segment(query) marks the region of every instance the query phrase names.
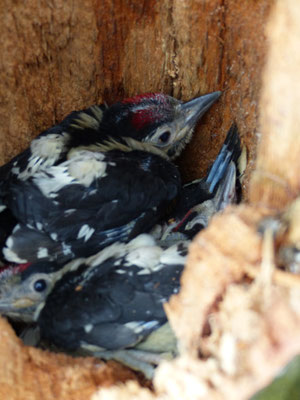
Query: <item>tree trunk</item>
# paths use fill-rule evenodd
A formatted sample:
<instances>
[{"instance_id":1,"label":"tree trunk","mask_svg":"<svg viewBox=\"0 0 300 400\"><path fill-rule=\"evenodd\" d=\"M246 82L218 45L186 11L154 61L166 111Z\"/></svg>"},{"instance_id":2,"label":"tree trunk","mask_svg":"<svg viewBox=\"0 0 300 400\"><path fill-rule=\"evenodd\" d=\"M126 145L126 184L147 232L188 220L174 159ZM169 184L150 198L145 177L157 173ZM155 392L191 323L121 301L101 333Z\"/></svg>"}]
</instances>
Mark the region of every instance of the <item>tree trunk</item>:
<instances>
[{"instance_id":1,"label":"tree trunk","mask_svg":"<svg viewBox=\"0 0 300 400\"><path fill-rule=\"evenodd\" d=\"M231 0L172 0L157 1L151 0L85 0L76 2L60 0L30 0L26 2L1 0L0 29L1 38L0 51L2 58L0 73L0 121L3 140L0 155L0 165L26 147L39 132L60 121L70 111L104 101L111 103L124 97L139 93L153 91L164 92L185 100L213 90L223 90L223 96L204 118L195 133L193 141L188 147L180 162L185 180L195 179L200 176L217 153L231 122L236 120L249 152L249 170L252 169L256 151L256 134L258 130L258 102L261 84L261 74L266 48L264 36L264 24L268 16L272 0L261 2L238 2Z\"/></svg>"},{"instance_id":2,"label":"tree trunk","mask_svg":"<svg viewBox=\"0 0 300 400\"><path fill-rule=\"evenodd\" d=\"M125 97L144 92L163 92L184 100L215 90L222 90L222 96L202 120L179 162L185 180L194 179L202 175L217 153L231 123L235 120L248 153L248 163L243 186L244 198L250 201L251 205L229 210L225 215L216 218L208 229L195 239L182 282L182 291L167 306L167 312L182 346L182 356L159 374L155 383L158 393L174 398L168 385L175 374L178 387L177 397L184 397L193 382L205 389L203 398L248 398L253 390L264 384L297 348L299 331L290 308L280 315L290 321L289 329L285 328L285 334L294 345L286 349L281 331L265 309L260 315L266 325L260 325L261 331L276 332L276 346L282 350L273 364L268 357L275 343L263 342L259 361L245 368L247 374L231 381L222 368L215 373L216 381L200 381L208 370L205 363L201 364L197 358L199 353L217 363L207 327L208 314L226 308L225 298L235 285L243 288L245 274L262 263L262 241L257 232L257 226L262 216L280 210L299 194L299 92L299 30L300 8L297 0L276 1L192 0L84 0L80 1L48 0L9 1L0 0L0 55L0 120L2 136L0 152L0 163L4 163L27 146L38 133L63 119L68 112L105 101L109 104ZM53 370L59 368L60 361L38 350L26 349L16 342L10 329L0 320L3 337L12 337L11 348L0 336L0 398L22 399L30 387L31 399L65 399L85 399L90 389L76 392L76 382L72 380L68 388L63 389ZM82 361L82 372L103 385L103 374L110 374L104 367L96 372L93 362L88 361L90 372ZM80 360L73 367L73 359L65 357L62 366L63 377L80 367ZM153 395L128 386L138 398L153 399ZM115 372L108 384L132 378L123 371L120 380ZM286 310L280 300L283 296L275 297L273 310ZM271 44L269 52L265 31L270 12L274 8L267 33ZM55 386L41 384L48 374ZM257 142L260 138L257 166L255 170ZM250 357L257 357L256 348L251 347ZM38 380L28 374L31 369L37 372ZM271 367L264 376L258 367L265 368ZM216 382L224 384L222 391ZM18 370L13 370L17 359ZM118 390L114 398L120 398Z\"/></svg>"}]
</instances>

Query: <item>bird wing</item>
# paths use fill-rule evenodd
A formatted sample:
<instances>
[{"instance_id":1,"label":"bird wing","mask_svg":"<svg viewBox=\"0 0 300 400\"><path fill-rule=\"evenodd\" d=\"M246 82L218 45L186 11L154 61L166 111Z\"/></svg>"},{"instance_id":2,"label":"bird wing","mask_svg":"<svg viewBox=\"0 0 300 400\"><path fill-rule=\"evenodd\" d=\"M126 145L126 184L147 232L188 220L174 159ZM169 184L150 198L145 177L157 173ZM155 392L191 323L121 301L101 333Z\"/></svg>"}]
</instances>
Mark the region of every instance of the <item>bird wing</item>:
<instances>
[{"instance_id":1,"label":"bird wing","mask_svg":"<svg viewBox=\"0 0 300 400\"><path fill-rule=\"evenodd\" d=\"M103 114L107 107L103 104L99 104L79 111L74 111L69 114L59 123L42 132L31 142L30 146L21 153L16 156L6 164L0 167L0 181L8 181L13 177L19 179L26 180L42 167L49 167L65 160L68 152L71 148L83 145L95 144L100 138L100 126Z\"/></svg>"},{"instance_id":2,"label":"bird wing","mask_svg":"<svg viewBox=\"0 0 300 400\"><path fill-rule=\"evenodd\" d=\"M143 231L149 230L156 221L162 210L177 194L180 188L180 177L176 167L171 163L154 154L138 151L127 152L118 151L99 153L84 150L80 150L69 160L57 166L53 166L36 174L27 181L18 181L11 185L10 196L8 206L20 223L30 229L38 230L55 241L64 242L76 256L88 255L93 254L101 248L114 241L121 240L127 240ZM34 253L33 245L39 247L37 243L31 243L30 247ZM14 233L9 241L12 247ZM22 234L19 230L18 237Z\"/></svg>"},{"instance_id":3,"label":"bird wing","mask_svg":"<svg viewBox=\"0 0 300 400\"><path fill-rule=\"evenodd\" d=\"M91 262L80 266L79 270L68 272L56 285L48 297L38 319L43 336L61 347L74 350L81 347L90 346L112 350L131 347L145 339L149 334L163 325L167 320L163 307L163 303L168 300L171 295L178 292L180 275L183 269L182 256L178 253L178 263L168 264L163 256L165 252L153 262L152 271L128 262L130 254L128 251L123 257L113 257L98 265Z\"/></svg>"}]
</instances>

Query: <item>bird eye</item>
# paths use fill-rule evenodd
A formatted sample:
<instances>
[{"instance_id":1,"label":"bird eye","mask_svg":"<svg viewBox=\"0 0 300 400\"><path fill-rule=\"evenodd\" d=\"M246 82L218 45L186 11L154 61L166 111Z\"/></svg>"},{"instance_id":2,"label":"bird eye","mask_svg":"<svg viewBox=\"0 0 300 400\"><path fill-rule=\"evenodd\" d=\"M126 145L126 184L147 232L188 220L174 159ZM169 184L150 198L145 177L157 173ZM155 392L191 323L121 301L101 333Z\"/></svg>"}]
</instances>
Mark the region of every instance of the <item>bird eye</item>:
<instances>
[{"instance_id":1,"label":"bird eye","mask_svg":"<svg viewBox=\"0 0 300 400\"><path fill-rule=\"evenodd\" d=\"M159 137L159 141L162 143L167 143L169 139L171 134L170 131L166 131L162 133Z\"/></svg>"},{"instance_id":2,"label":"bird eye","mask_svg":"<svg viewBox=\"0 0 300 400\"><path fill-rule=\"evenodd\" d=\"M35 282L34 283L34 290L38 292L42 292L46 289L47 285L46 281L44 279L40 279Z\"/></svg>"}]
</instances>

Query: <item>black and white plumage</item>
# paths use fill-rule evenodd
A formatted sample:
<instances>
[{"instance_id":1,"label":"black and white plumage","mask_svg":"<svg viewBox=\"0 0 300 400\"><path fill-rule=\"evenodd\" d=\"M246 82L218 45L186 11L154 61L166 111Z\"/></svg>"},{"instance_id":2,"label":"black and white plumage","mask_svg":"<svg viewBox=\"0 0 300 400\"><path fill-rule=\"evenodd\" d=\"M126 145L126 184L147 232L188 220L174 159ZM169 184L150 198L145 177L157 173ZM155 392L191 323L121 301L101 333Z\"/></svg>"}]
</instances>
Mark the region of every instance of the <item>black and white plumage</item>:
<instances>
[{"instance_id":1,"label":"black and white plumage","mask_svg":"<svg viewBox=\"0 0 300 400\"><path fill-rule=\"evenodd\" d=\"M151 245L146 246L144 241L137 238L128 244L117 243L104 250L102 254L108 254L120 259L126 252L131 255L144 253L140 256L140 265L146 267L148 262L152 262L155 257L167 248L182 241L188 243L187 239L191 239L200 230L207 225L212 216L227 205L235 201L236 168L235 163L238 156L240 147L236 128L230 130L224 144L212 167L215 171L212 175L218 177L213 198L208 192L210 198L203 201L203 192L207 184L204 179L193 183L193 196L186 198L186 209L183 203L179 203L172 220L167 222L160 221L159 232L151 231L152 239L147 239ZM0 274L0 311L22 319L26 316L27 320L32 320L35 310L46 297L31 296L32 285L30 280L26 280L39 269L45 268L43 272L48 275L47 287L51 286L65 273L59 271L63 266L55 262L38 261L30 264L11 266L5 269L3 274ZM31 305L30 309L20 307L16 310L12 305L19 296L23 296L26 291L26 298L31 298ZM157 246L153 246L154 236L157 240ZM82 234L89 235L87 228ZM192 193L187 185L188 191L185 195ZM219 165L219 168L213 168L214 165ZM207 176L212 176L210 171ZM231 134L231 140L227 139ZM127 261L131 258L127 255ZM69 269L68 264L64 268ZM74 260L75 266L78 261ZM132 249L140 248L138 251ZM195 201L199 203L194 205Z\"/></svg>"},{"instance_id":2,"label":"black and white plumage","mask_svg":"<svg viewBox=\"0 0 300 400\"><path fill-rule=\"evenodd\" d=\"M53 288L56 282L60 280L67 272L74 271L73 276L80 275L78 267L85 264L89 266L80 269L84 271L92 265L97 265L97 276L99 277L105 274L119 265L121 266L117 273L122 274L122 267L131 276L131 265L140 267L138 271L141 275L160 270L166 265L179 262L183 265L187 249L188 241L184 242L177 242L178 246L167 248L160 246L151 235L145 234L141 234L134 239L127 243L116 242L102 250L95 255L88 258L77 258L62 266L55 262L41 261L35 263L19 264L10 264L0 270L0 312L13 318L28 321L33 321L36 310L44 301ZM38 280L38 287L34 286ZM69 278L65 277L65 281ZM44 280L41 284L40 280Z\"/></svg>"},{"instance_id":3,"label":"black and white plumage","mask_svg":"<svg viewBox=\"0 0 300 400\"><path fill-rule=\"evenodd\" d=\"M141 234L128 243L114 243L91 257L75 259L58 269L54 263L40 263L6 268L0 275L0 312L13 318L28 321L36 320L40 329L42 338L67 351L80 351L106 358L115 358L135 368L141 369L148 374L153 372L152 366L145 365L144 361L133 361L131 352L139 350L146 353L155 364L163 352L173 354L176 350L176 340L168 324L163 305L172 295L178 293L180 286L180 277L184 267L189 241L181 241L167 248L160 247L149 234Z\"/></svg>"},{"instance_id":4,"label":"black and white plumage","mask_svg":"<svg viewBox=\"0 0 300 400\"><path fill-rule=\"evenodd\" d=\"M162 221L153 228L151 233L157 240L170 242L180 240L191 239L201 230L207 227L210 220L217 212L223 210L227 205L236 202L237 168L237 163L241 153L241 145L237 127L234 123L230 128L227 134L224 142L214 162L205 177L184 185L179 194L176 205L167 219Z\"/></svg>"},{"instance_id":5,"label":"black and white plumage","mask_svg":"<svg viewBox=\"0 0 300 400\"><path fill-rule=\"evenodd\" d=\"M62 263L71 258L91 255L102 248L116 241L127 241L141 232L149 230L161 215L169 202L177 196L181 186L179 173L173 164L154 154L138 151L127 152L115 151L103 153L78 150L68 161L35 174L33 178L11 185L9 202L13 213L19 222L9 238L3 251L5 258L16 263L34 262L44 259L58 261Z\"/></svg>"},{"instance_id":6,"label":"black and white plumage","mask_svg":"<svg viewBox=\"0 0 300 400\"><path fill-rule=\"evenodd\" d=\"M163 239L172 231L181 232L183 239L190 239L202 228L206 226L213 215L231 201L230 196L234 196L236 178L234 165L240 153L240 143L236 127L233 125L229 131L222 147L206 178L195 181L181 188L179 174L175 166L157 155L140 151L122 152L117 150L101 153L84 150L73 151L71 159L61 164L35 174L33 178L10 187L12 198L10 202L13 212L20 221L9 238L4 252L5 258L16 263L35 262L41 260L58 260L62 263L71 258L90 255L114 241L129 240L139 233L147 231L161 218L167 205L179 194L179 201L170 219L171 223L161 223L158 239Z\"/></svg>"},{"instance_id":7,"label":"black and white plumage","mask_svg":"<svg viewBox=\"0 0 300 400\"><path fill-rule=\"evenodd\" d=\"M40 328L42 337L65 351L94 355L106 359L113 358L135 369L140 370L149 378L153 376L154 366L163 358L173 356L177 350L177 341L167 320L163 305L174 294L180 290L180 277L184 267L189 242L186 238L194 235L199 227L199 221L205 221L205 225L213 214L225 205L234 201L235 173L235 162L239 153L239 142L236 137L238 131L234 128L233 140L226 140L214 164L218 166L213 174L209 172L207 176L219 176L216 183L213 197L201 203L194 205L195 198L187 198L186 206L192 206L192 211L184 221L180 219L186 210L180 207L176 210L178 219L172 227L183 227L182 231L164 230L164 237L157 241L149 234L139 235L128 243L113 243L95 255L87 258L78 258L61 267L52 262L43 266L42 262L21 267L12 267L0 277L0 313L28 321L36 320ZM197 193L206 187L207 181L192 190ZM235 143L233 147L227 143ZM186 195L191 193L189 188Z\"/></svg>"},{"instance_id":8,"label":"black and white plumage","mask_svg":"<svg viewBox=\"0 0 300 400\"><path fill-rule=\"evenodd\" d=\"M16 219L8 208L6 208L1 212L0 213L0 265L6 263L4 257L3 259L2 249L4 248L6 241L11 234L14 228L17 224L18 223L17 219Z\"/></svg>"},{"instance_id":9,"label":"black and white plumage","mask_svg":"<svg viewBox=\"0 0 300 400\"><path fill-rule=\"evenodd\" d=\"M216 100L220 96L220 92L215 92L184 103L164 94L147 94L124 100L108 108L97 106L93 106L86 110L71 113L62 123L43 133L33 141L29 149L1 168L0 194L0 206L7 207L19 223L11 234L9 229L4 235L8 236L4 256L8 261L20 263L45 259L61 259L62 263L68 258L90 255L116 240L128 240L135 235L148 229L155 223L165 205L177 195L180 179L176 169L169 160L179 154L185 144L190 138L196 122ZM33 251L29 251L28 242L34 243ZM162 172L162 178L157 174L158 166Z\"/></svg>"},{"instance_id":10,"label":"black and white plumage","mask_svg":"<svg viewBox=\"0 0 300 400\"><path fill-rule=\"evenodd\" d=\"M145 143L160 149L170 157L174 157L180 153L184 146L190 139L196 123L220 96L222 92L215 92L196 98L185 103L170 96L160 93L148 93L125 99L108 107L102 104L97 105L78 111L74 111L67 115L64 120L39 134L31 143L29 147L6 164L0 167L0 177L2 197L8 182L12 179L26 180L42 169L61 163L67 159L71 149L86 148L96 145L99 151L106 151L116 147L116 142L134 148L133 142Z\"/></svg>"},{"instance_id":11,"label":"black and white plumage","mask_svg":"<svg viewBox=\"0 0 300 400\"><path fill-rule=\"evenodd\" d=\"M170 296L178 292L180 285L179 281L184 265L188 242L181 242L165 250L158 246L150 235L141 235L127 244L114 244L86 260L74 270L66 273L56 284L46 300L45 305L40 307L36 315L42 338L46 339L60 348L71 351L82 351L107 358L116 358L135 367L126 357L127 351L131 349L145 351L150 354L167 352L171 350L165 340L173 347L176 342L170 330L166 325L167 319L163 306ZM169 332L161 343L157 332L162 328L163 333ZM146 344L148 337L151 341L150 349ZM156 343L152 343L154 336L158 337ZM171 349L176 352L176 347Z\"/></svg>"}]
</instances>

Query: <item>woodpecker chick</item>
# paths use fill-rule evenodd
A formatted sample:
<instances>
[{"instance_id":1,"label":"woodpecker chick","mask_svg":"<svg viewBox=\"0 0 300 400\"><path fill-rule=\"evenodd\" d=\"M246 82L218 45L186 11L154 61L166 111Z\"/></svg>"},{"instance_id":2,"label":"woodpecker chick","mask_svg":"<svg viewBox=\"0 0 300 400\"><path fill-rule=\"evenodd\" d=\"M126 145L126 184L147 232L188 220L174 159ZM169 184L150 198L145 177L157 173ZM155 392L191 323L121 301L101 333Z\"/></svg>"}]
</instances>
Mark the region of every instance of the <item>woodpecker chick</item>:
<instances>
[{"instance_id":1,"label":"woodpecker chick","mask_svg":"<svg viewBox=\"0 0 300 400\"><path fill-rule=\"evenodd\" d=\"M85 259L74 260L63 267L61 277L51 284L44 299L36 304L35 317L40 328L42 338L46 339L60 348L71 352L78 351L106 358L114 358L127 364L136 369L141 369L149 376L153 372L153 368L145 360L157 363L163 353L176 354L176 341L168 324L163 305L171 295L178 292L180 285L179 280L186 260L188 241L182 242L165 249L157 245L151 235L143 234L128 243L114 243L95 255ZM34 297L29 293L35 291L35 285L43 279L44 267L40 262L35 268L27 268L29 284L22 282L18 291L22 293L22 300ZM12 309L16 302L11 297L19 292L15 289L9 299L12 304L9 314L15 316ZM0 310L4 311L0 301Z\"/></svg>"},{"instance_id":2,"label":"woodpecker chick","mask_svg":"<svg viewBox=\"0 0 300 400\"><path fill-rule=\"evenodd\" d=\"M105 273L112 268L125 263L129 275L131 262L138 264L142 271L148 271L149 275L152 269L161 268L160 261L164 263L167 258L166 264L171 263L172 259L179 261L183 266L188 242L178 243L179 247L178 252L176 246L168 250L158 246L153 238L147 234L141 234L127 244L123 243L117 242L107 247L95 255L86 259L82 258L73 260L63 266L53 262L42 262L13 265L8 265L0 270L0 314L8 316L14 319L29 322L34 321L34 316L36 312L44 303L48 295L52 290L56 282L60 280L68 272L73 271L77 271L80 266L85 265L94 265L94 259L97 267L96 274L100 280L100 275ZM98 270L101 264L102 270ZM122 274L122 268L118 273ZM65 280L68 279L68 275L66 275Z\"/></svg>"},{"instance_id":3,"label":"woodpecker chick","mask_svg":"<svg viewBox=\"0 0 300 400\"><path fill-rule=\"evenodd\" d=\"M72 258L91 255L115 241L128 241L140 233L149 230L161 216L169 203L178 195L181 185L179 172L172 163L154 154L140 151L124 152L118 151L102 153L79 150L71 159L58 166L54 166L38 173L27 181L20 181L10 186L11 209L19 222L6 242L3 254L7 260L18 263L35 262L43 260L65 262Z\"/></svg>"},{"instance_id":4,"label":"woodpecker chick","mask_svg":"<svg viewBox=\"0 0 300 400\"><path fill-rule=\"evenodd\" d=\"M5 182L13 177L24 180L30 177L40 170L60 163L66 160L70 151L79 147L89 148L94 145L99 146L98 151L116 148L116 142L120 142L134 148L136 142L144 143L159 148L171 158L179 154L185 145L190 139L194 128L197 122L203 115L220 96L221 92L216 91L196 98L185 103L170 96L159 93L148 93L125 99L108 107L104 105L94 105L86 109L71 112L62 122L44 131L32 141L29 147L0 168L0 184L5 187Z\"/></svg>"},{"instance_id":5,"label":"woodpecker chick","mask_svg":"<svg viewBox=\"0 0 300 400\"><path fill-rule=\"evenodd\" d=\"M61 138L68 137L68 141L63 143L53 157L47 158L48 134L44 133L33 142L30 151L20 156L21 161L30 154L26 168L22 172L18 166L18 157L12 164L11 172L18 177L1 182L6 186L2 193L2 201L10 210L19 223L8 238L3 252L7 261L19 263L34 262L42 259L66 261L71 258L90 255L116 240L128 240L140 233L149 230L161 215L167 204L177 196L180 185L180 178L176 168L168 159L177 155L188 140L197 121L219 96L221 92L215 92L184 103L169 96L158 94L148 94L125 100L107 109L96 112L94 108L72 114L63 121L62 126L65 130L57 128ZM85 139L80 142L77 130ZM43 148L43 156L38 152ZM93 135L89 131L98 133ZM96 144L95 137L99 138Z\"/></svg>"}]
</instances>

